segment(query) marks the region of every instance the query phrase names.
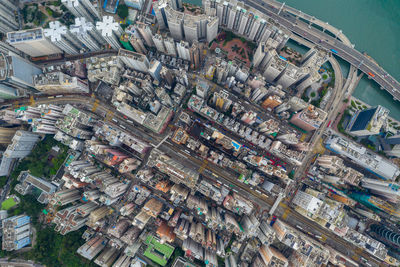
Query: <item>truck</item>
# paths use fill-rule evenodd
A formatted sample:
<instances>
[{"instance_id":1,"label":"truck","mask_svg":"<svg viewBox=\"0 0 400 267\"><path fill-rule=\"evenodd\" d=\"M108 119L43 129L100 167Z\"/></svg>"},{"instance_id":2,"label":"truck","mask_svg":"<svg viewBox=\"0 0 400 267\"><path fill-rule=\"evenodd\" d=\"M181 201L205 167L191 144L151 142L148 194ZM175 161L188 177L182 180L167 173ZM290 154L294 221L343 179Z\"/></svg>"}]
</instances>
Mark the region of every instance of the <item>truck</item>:
<instances>
[{"instance_id":1,"label":"truck","mask_svg":"<svg viewBox=\"0 0 400 267\"><path fill-rule=\"evenodd\" d=\"M332 52L336 54L338 54L338 53L335 49L331 49L331 53Z\"/></svg>"}]
</instances>

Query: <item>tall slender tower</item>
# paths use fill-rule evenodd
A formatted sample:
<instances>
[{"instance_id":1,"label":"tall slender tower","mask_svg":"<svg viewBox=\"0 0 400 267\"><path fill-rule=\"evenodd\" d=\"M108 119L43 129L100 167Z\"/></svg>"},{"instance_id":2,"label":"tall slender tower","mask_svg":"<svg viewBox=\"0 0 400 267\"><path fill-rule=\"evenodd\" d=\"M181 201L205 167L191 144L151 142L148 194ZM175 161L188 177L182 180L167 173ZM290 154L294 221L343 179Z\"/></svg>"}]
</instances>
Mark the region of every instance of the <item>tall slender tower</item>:
<instances>
[{"instance_id":1,"label":"tall slender tower","mask_svg":"<svg viewBox=\"0 0 400 267\"><path fill-rule=\"evenodd\" d=\"M66 53L72 55L79 54L79 48L81 47L76 39L69 31L66 26L62 25L59 21L52 21L49 23L49 27L48 29L44 29L44 35L51 40L51 42Z\"/></svg>"},{"instance_id":2,"label":"tall slender tower","mask_svg":"<svg viewBox=\"0 0 400 267\"><path fill-rule=\"evenodd\" d=\"M96 27L99 32L100 32L102 36L107 42L107 43L111 45L111 47L117 50L121 47L121 43L120 45L119 39L123 31L119 23L115 22L114 18L111 16L103 16L103 20L96 23Z\"/></svg>"},{"instance_id":3,"label":"tall slender tower","mask_svg":"<svg viewBox=\"0 0 400 267\"><path fill-rule=\"evenodd\" d=\"M84 17L89 21L93 22L96 20L100 19L100 15L96 9L89 0L62 0L62 2L69 11L76 17Z\"/></svg>"},{"instance_id":4,"label":"tall slender tower","mask_svg":"<svg viewBox=\"0 0 400 267\"><path fill-rule=\"evenodd\" d=\"M0 3L0 32L5 33L12 31L18 30L19 28L19 24L16 19L16 17L14 13L17 9L17 4L12 0L1 0Z\"/></svg>"},{"instance_id":5,"label":"tall slender tower","mask_svg":"<svg viewBox=\"0 0 400 267\"><path fill-rule=\"evenodd\" d=\"M98 32L93 24L93 23L86 21L85 17L75 18L75 24L70 26L70 30L76 37L78 39L90 50L93 51L97 51L101 50L101 46L106 43L99 32Z\"/></svg>"}]
</instances>

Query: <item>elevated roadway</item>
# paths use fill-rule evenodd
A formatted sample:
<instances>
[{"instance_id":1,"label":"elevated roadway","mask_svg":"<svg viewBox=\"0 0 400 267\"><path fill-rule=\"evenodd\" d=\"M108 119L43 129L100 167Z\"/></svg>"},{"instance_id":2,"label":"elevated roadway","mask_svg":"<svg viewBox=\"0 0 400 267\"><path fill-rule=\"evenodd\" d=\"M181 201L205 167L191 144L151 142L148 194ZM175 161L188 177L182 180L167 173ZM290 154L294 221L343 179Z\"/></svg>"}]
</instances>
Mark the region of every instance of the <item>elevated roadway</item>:
<instances>
[{"instance_id":1,"label":"elevated roadway","mask_svg":"<svg viewBox=\"0 0 400 267\"><path fill-rule=\"evenodd\" d=\"M267 0L268 4L279 10L286 12L296 17L296 18L300 18L308 22L310 26L313 24L318 26L324 30L322 31L327 31L334 35L335 36L341 41L345 44L349 46L352 46L350 40L342 33L343 32L327 22L322 21L315 17L307 14L301 11L280 2L272 0Z\"/></svg>"},{"instance_id":2,"label":"elevated roadway","mask_svg":"<svg viewBox=\"0 0 400 267\"><path fill-rule=\"evenodd\" d=\"M359 69L380 85L381 89L385 90L391 94L395 100L400 100L400 83L391 76L373 60L369 57L364 55L349 45L335 38L328 34L313 27L309 27L310 25L296 19L296 17L290 14L285 11L278 14L279 10L269 2L268 3L262 0L243 0L247 5L264 13L271 18L291 31L301 37L328 50L332 49L336 51L335 55L348 62ZM344 40L346 39L342 36Z\"/></svg>"},{"instance_id":3,"label":"elevated roadway","mask_svg":"<svg viewBox=\"0 0 400 267\"><path fill-rule=\"evenodd\" d=\"M217 180L227 187L233 184L233 190L255 202L262 210L269 210L275 202L275 199L264 194L251 189L250 187L240 182L236 179L237 175L226 169L211 163L204 164L204 160L196 155L194 152L186 153L178 146L167 141L161 144L158 149L173 157L181 159L185 164L189 164L203 170L203 175L213 180ZM281 216L282 220L294 227L298 225L303 225L308 232L315 236L323 234L324 240L321 241L342 253L354 259L359 260L361 256L368 260L374 266L380 266L380 261L376 259L365 251L361 250L315 222L300 214L284 203L280 203L275 212L276 215ZM63 96L65 97L54 98L40 97L36 99L34 105L45 104L64 104L71 103L83 107L88 110L91 110L96 100L98 105L94 112L101 117L111 113L113 118L119 121L117 127L123 126L129 132L142 138L155 145L159 143L166 136L161 136L148 131L142 127L134 124L129 123L123 118L123 114L120 113L106 104L89 96L75 95ZM30 99L23 99L18 101L14 107L31 104Z\"/></svg>"}]
</instances>

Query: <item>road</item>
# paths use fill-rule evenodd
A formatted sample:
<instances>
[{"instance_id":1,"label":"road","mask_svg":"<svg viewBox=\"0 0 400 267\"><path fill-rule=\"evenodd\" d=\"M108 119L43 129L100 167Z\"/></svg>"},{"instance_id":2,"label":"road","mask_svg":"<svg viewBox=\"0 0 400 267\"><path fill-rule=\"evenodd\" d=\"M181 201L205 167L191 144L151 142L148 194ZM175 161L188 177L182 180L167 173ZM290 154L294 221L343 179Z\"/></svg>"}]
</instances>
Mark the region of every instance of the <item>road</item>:
<instances>
[{"instance_id":1,"label":"road","mask_svg":"<svg viewBox=\"0 0 400 267\"><path fill-rule=\"evenodd\" d=\"M353 65L366 74L371 73L374 75L369 77L379 84L384 89L392 95L395 100L400 100L400 83L391 76L382 68L378 65L370 58L364 55L352 47L333 37L324 32L317 29L301 21L296 19L296 17L290 14L285 11L278 14L279 9L270 4L262 0L244 0L243 2L253 8L262 12L280 24L284 26L294 33L303 38L328 50L333 49L338 52L334 54Z\"/></svg>"},{"instance_id":2,"label":"road","mask_svg":"<svg viewBox=\"0 0 400 267\"><path fill-rule=\"evenodd\" d=\"M9 266L18 267L44 267L44 265L37 264L32 261L26 261L17 259L9 260L6 258L1 258L0 261L0 266L4 266L5 267Z\"/></svg>"},{"instance_id":3,"label":"road","mask_svg":"<svg viewBox=\"0 0 400 267\"><path fill-rule=\"evenodd\" d=\"M232 172L211 163L204 164L204 161L193 152L185 153L177 146L167 141L158 146L160 150L179 160L196 168L200 169L202 165L204 169L203 175L209 179L214 180L218 180L227 186L234 185L234 189L240 194L251 200L263 209L268 210L274 204L275 199L264 194L253 190L249 187L236 179L237 175L232 175ZM315 222L300 214L284 203L281 203L274 214L281 216L282 220L294 227L300 224L305 226L314 235L321 235L322 232L326 239L326 243L343 254L357 259L361 256L367 259L374 266L379 266L380 261L376 259L366 252L360 249L319 225ZM135 133L151 143L158 144L168 133L161 136L146 130L141 126L129 123L124 119L122 114L100 101L95 113L102 117L108 112L112 112L114 119L118 120L118 127L124 126L128 132ZM35 105L42 104L61 104L72 103L84 106L87 110L91 110L95 101L95 98L79 95L70 95L65 97L53 98L41 97L35 100ZM19 100L18 105L26 105L30 104L29 99ZM335 100L332 106L334 107Z\"/></svg>"}]
</instances>

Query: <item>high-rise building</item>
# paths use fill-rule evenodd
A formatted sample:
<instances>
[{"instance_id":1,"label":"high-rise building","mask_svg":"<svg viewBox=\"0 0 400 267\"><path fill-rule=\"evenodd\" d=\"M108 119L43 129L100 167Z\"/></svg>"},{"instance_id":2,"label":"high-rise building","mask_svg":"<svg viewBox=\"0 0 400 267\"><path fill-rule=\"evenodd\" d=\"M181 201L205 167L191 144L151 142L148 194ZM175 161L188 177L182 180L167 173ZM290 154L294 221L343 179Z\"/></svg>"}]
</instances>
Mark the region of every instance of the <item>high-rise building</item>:
<instances>
[{"instance_id":1,"label":"high-rise building","mask_svg":"<svg viewBox=\"0 0 400 267\"><path fill-rule=\"evenodd\" d=\"M182 40L182 41L176 43L177 53L178 53L178 57L188 61L190 61L190 53L189 49L190 49L189 43Z\"/></svg>"},{"instance_id":2,"label":"high-rise building","mask_svg":"<svg viewBox=\"0 0 400 267\"><path fill-rule=\"evenodd\" d=\"M157 33L153 37L153 41L158 52L165 53L166 53L166 49L164 43L164 39L162 35Z\"/></svg>"},{"instance_id":3,"label":"high-rise building","mask_svg":"<svg viewBox=\"0 0 400 267\"><path fill-rule=\"evenodd\" d=\"M288 266L289 262L287 258L280 252L274 248L264 244L259 248L259 253L263 262L264 262L265 266L273 266L284 267Z\"/></svg>"},{"instance_id":4,"label":"high-rise building","mask_svg":"<svg viewBox=\"0 0 400 267\"><path fill-rule=\"evenodd\" d=\"M119 255L119 251L114 247L106 247L95 260L94 263L95 263L100 266L111 266L117 258Z\"/></svg>"},{"instance_id":5,"label":"high-rise building","mask_svg":"<svg viewBox=\"0 0 400 267\"><path fill-rule=\"evenodd\" d=\"M362 166L368 171L380 177L385 180L395 180L400 173L400 170L398 166L389 160L379 155L368 150L364 147L346 138L333 135L332 134L325 142L326 149L327 148L335 153L345 156L351 160L355 163Z\"/></svg>"},{"instance_id":6,"label":"high-rise building","mask_svg":"<svg viewBox=\"0 0 400 267\"><path fill-rule=\"evenodd\" d=\"M14 0L4 0L0 2L0 32L5 33L17 30L19 28L19 24L16 18L15 13L17 11L18 7Z\"/></svg>"},{"instance_id":7,"label":"high-rise building","mask_svg":"<svg viewBox=\"0 0 400 267\"><path fill-rule=\"evenodd\" d=\"M218 17L210 17L207 24L206 29L206 37L207 43L209 43L217 37L218 33Z\"/></svg>"},{"instance_id":8,"label":"high-rise building","mask_svg":"<svg viewBox=\"0 0 400 267\"><path fill-rule=\"evenodd\" d=\"M7 32L7 42L14 47L22 51L28 55L32 57L36 57L55 54L61 53L62 51L45 37L43 30L43 28L37 28L33 29L30 29L12 32Z\"/></svg>"},{"instance_id":9,"label":"high-rise building","mask_svg":"<svg viewBox=\"0 0 400 267\"><path fill-rule=\"evenodd\" d=\"M380 131L383 125L386 123L389 112L389 110L379 105L375 107L362 110L357 111L353 116L350 121L346 129L351 135L360 136L367 136L379 134Z\"/></svg>"},{"instance_id":10,"label":"high-rise building","mask_svg":"<svg viewBox=\"0 0 400 267\"><path fill-rule=\"evenodd\" d=\"M28 155L31 151L36 143L39 139L39 135L37 134L26 131L18 130L15 134L12 140L12 142L7 148L3 155L3 157L5 156L9 158L22 158Z\"/></svg>"},{"instance_id":11,"label":"high-rise building","mask_svg":"<svg viewBox=\"0 0 400 267\"><path fill-rule=\"evenodd\" d=\"M368 188L371 193L382 197L391 202L395 204L399 203L400 199L400 185L395 183L380 180L367 178L363 178L361 184L363 188Z\"/></svg>"},{"instance_id":12,"label":"high-rise building","mask_svg":"<svg viewBox=\"0 0 400 267\"><path fill-rule=\"evenodd\" d=\"M344 161L340 158L336 156L327 155L323 155L318 157L316 161L318 165L324 172L329 174L324 176L324 180L329 182L333 184L340 184L347 183L356 186L360 183L360 181L364 176L363 174L351 168L344 165Z\"/></svg>"},{"instance_id":13,"label":"high-rise building","mask_svg":"<svg viewBox=\"0 0 400 267\"><path fill-rule=\"evenodd\" d=\"M145 1L143 0L125 0L125 4L129 7L136 8L134 9L142 10L143 5Z\"/></svg>"},{"instance_id":14,"label":"high-rise building","mask_svg":"<svg viewBox=\"0 0 400 267\"><path fill-rule=\"evenodd\" d=\"M288 64L285 70L276 82L284 88L282 89L286 89L288 88L294 84L304 75L306 75L308 74L303 72L304 70L292 64Z\"/></svg>"},{"instance_id":15,"label":"high-rise building","mask_svg":"<svg viewBox=\"0 0 400 267\"><path fill-rule=\"evenodd\" d=\"M145 47L141 38L135 36L131 36L130 40L130 44L132 45L134 49L137 53L146 54L147 54L147 49Z\"/></svg>"},{"instance_id":16,"label":"high-rise building","mask_svg":"<svg viewBox=\"0 0 400 267\"><path fill-rule=\"evenodd\" d=\"M93 22L94 22L100 18L98 10L94 7L90 0L62 0L62 2L67 9L77 18L79 17L83 17L87 20Z\"/></svg>"},{"instance_id":17,"label":"high-rise building","mask_svg":"<svg viewBox=\"0 0 400 267\"><path fill-rule=\"evenodd\" d=\"M271 50L271 57L263 70L263 76L265 77L266 81L272 83L276 82L276 81L285 70L287 66L288 62L280 58L277 54L275 50Z\"/></svg>"},{"instance_id":18,"label":"high-rise building","mask_svg":"<svg viewBox=\"0 0 400 267\"><path fill-rule=\"evenodd\" d=\"M89 260L91 260L105 247L107 243L107 239L105 237L98 235L97 235L78 248L77 253L83 257Z\"/></svg>"},{"instance_id":19,"label":"high-rise building","mask_svg":"<svg viewBox=\"0 0 400 267\"><path fill-rule=\"evenodd\" d=\"M75 18L75 22L76 23L70 26L70 31L74 34L76 38L82 42L86 48L92 51L97 51L101 50L102 44L103 46L106 42L102 37L101 35L96 29L93 23L89 21L88 21L83 17L79 17Z\"/></svg>"},{"instance_id":20,"label":"high-rise building","mask_svg":"<svg viewBox=\"0 0 400 267\"><path fill-rule=\"evenodd\" d=\"M28 155L31 151L36 143L39 139L39 135L26 131L18 130L12 139L12 143L8 146L6 150L3 154L2 160L0 166L0 176L4 176L9 174L11 170L10 169L12 164L15 159L20 159Z\"/></svg>"},{"instance_id":21,"label":"high-rise building","mask_svg":"<svg viewBox=\"0 0 400 267\"><path fill-rule=\"evenodd\" d=\"M307 103L302 99L295 96L294 96L289 99L288 103L292 112L297 112L306 108L307 107Z\"/></svg>"},{"instance_id":22,"label":"high-rise building","mask_svg":"<svg viewBox=\"0 0 400 267\"><path fill-rule=\"evenodd\" d=\"M1 41L0 42L0 52L6 55L9 55L10 51L11 52L20 56L23 56L24 54L23 52L19 50L5 42Z\"/></svg>"},{"instance_id":23,"label":"high-rise building","mask_svg":"<svg viewBox=\"0 0 400 267\"><path fill-rule=\"evenodd\" d=\"M70 188L72 189L66 189L58 191L51 196L50 201L49 199L50 204L54 205L63 206L72 202L77 201L81 198L81 194L80 191L74 188Z\"/></svg>"},{"instance_id":24,"label":"high-rise building","mask_svg":"<svg viewBox=\"0 0 400 267\"><path fill-rule=\"evenodd\" d=\"M18 215L2 220L2 250L9 251L18 250L30 244L31 242L31 233L30 217L25 215Z\"/></svg>"},{"instance_id":25,"label":"high-rise building","mask_svg":"<svg viewBox=\"0 0 400 267\"><path fill-rule=\"evenodd\" d=\"M41 92L47 94L70 93L89 93L89 87L87 83L80 79L76 77L72 77L68 75L61 72L51 72L53 73L41 74L34 77L35 88Z\"/></svg>"},{"instance_id":26,"label":"high-rise building","mask_svg":"<svg viewBox=\"0 0 400 267\"><path fill-rule=\"evenodd\" d=\"M164 8L168 6L168 0L160 0L158 1L153 2L153 10L155 14L159 28L159 29L163 29L168 28L168 24Z\"/></svg>"},{"instance_id":27,"label":"high-rise building","mask_svg":"<svg viewBox=\"0 0 400 267\"><path fill-rule=\"evenodd\" d=\"M176 46L175 42L172 37L167 36L169 37L164 38L164 46L165 44L166 52L167 54L172 56L175 57L177 56Z\"/></svg>"},{"instance_id":28,"label":"high-rise building","mask_svg":"<svg viewBox=\"0 0 400 267\"><path fill-rule=\"evenodd\" d=\"M122 47L119 41L120 36L122 35L123 31L119 23L115 22L114 18L111 16L103 16L103 20L101 21L96 22L96 27L103 37L111 47L117 50Z\"/></svg>"},{"instance_id":29,"label":"high-rise building","mask_svg":"<svg viewBox=\"0 0 400 267\"><path fill-rule=\"evenodd\" d=\"M151 75L153 79L158 81L159 83L161 80L161 75L160 73L162 68L162 64L158 61L156 60L152 60L150 63L150 67L148 71L150 75Z\"/></svg>"},{"instance_id":30,"label":"high-rise building","mask_svg":"<svg viewBox=\"0 0 400 267\"><path fill-rule=\"evenodd\" d=\"M89 202L85 204L77 204L73 206L62 209L57 212L54 217L53 222L57 226L53 229L63 235L67 234L70 232L75 231L83 227L88 220L89 214L99 206L93 202Z\"/></svg>"},{"instance_id":31,"label":"high-rise building","mask_svg":"<svg viewBox=\"0 0 400 267\"><path fill-rule=\"evenodd\" d=\"M192 43L192 45L189 50L190 56L190 60L192 65L194 69L197 69L200 65L200 50L199 43L196 41Z\"/></svg>"},{"instance_id":32,"label":"high-rise building","mask_svg":"<svg viewBox=\"0 0 400 267\"><path fill-rule=\"evenodd\" d=\"M150 25L145 24L140 22L137 22L136 25L136 30L140 35L145 42L147 46L152 47L154 47L155 46L153 40L152 41L153 34L152 30L150 26Z\"/></svg>"},{"instance_id":33,"label":"high-rise building","mask_svg":"<svg viewBox=\"0 0 400 267\"><path fill-rule=\"evenodd\" d=\"M388 241L395 244L395 245L400 246L400 234L384 226L385 225L372 224L370 227L371 231L373 232L382 238L383 238Z\"/></svg>"},{"instance_id":34,"label":"high-rise building","mask_svg":"<svg viewBox=\"0 0 400 267\"><path fill-rule=\"evenodd\" d=\"M44 35L53 43L60 49L64 51L65 53L73 55L78 54L81 46L74 36L70 33L66 26L61 24L59 21L51 21L49 24L49 28L45 29L44 30Z\"/></svg>"},{"instance_id":35,"label":"high-rise building","mask_svg":"<svg viewBox=\"0 0 400 267\"><path fill-rule=\"evenodd\" d=\"M174 10L181 10L182 8L182 0L170 0L169 2Z\"/></svg>"},{"instance_id":36,"label":"high-rise building","mask_svg":"<svg viewBox=\"0 0 400 267\"><path fill-rule=\"evenodd\" d=\"M299 112L292 116L290 122L306 131L312 131L318 129L322 124L325 120L327 116L327 113L323 110L316 107L312 105L309 105L308 108L303 110L304 111Z\"/></svg>"},{"instance_id":37,"label":"high-rise building","mask_svg":"<svg viewBox=\"0 0 400 267\"><path fill-rule=\"evenodd\" d=\"M171 71L171 70L166 67L163 66L160 72L161 78L170 86L172 86L174 82L174 77Z\"/></svg>"},{"instance_id":38,"label":"high-rise building","mask_svg":"<svg viewBox=\"0 0 400 267\"><path fill-rule=\"evenodd\" d=\"M120 59L124 62L127 67L140 71L144 72L148 72L150 65L150 63L146 56L142 54L138 53L137 53L123 49L119 49L118 55Z\"/></svg>"},{"instance_id":39,"label":"high-rise building","mask_svg":"<svg viewBox=\"0 0 400 267\"><path fill-rule=\"evenodd\" d=\"M391 150L385 150L385 152L388 156L397 157L399 158L400 156L400 145L398 144L394 145L394 146L389 149Z\"/></svg>"},{"instance_id":40,"label":"high-rise building","mask_svg":"<svg viewBox=\"0 0 400 267\"><path fill-rule=\"evenodd\" d=\"M0 83L0 99L9 99L18 98L20 94L19 95L19 91L14 88L11 87Z\"/></svg>"},{"instance_id":41,"label":"high-rise building","mask_svg":"<svg viewBox=\"0 0 400 267\"><path fill-rule=\"evenodd\" d=\"M177 41L185 39L184 38L184 33L183 29L184 25L183 21L184 15L182 12L177 11L173 9L169 6L165 6L164 10L167 21L168 27L172 37Z\"/></svg>"},{"instance_id":42,"label":"high-rise building","mask_svg":"<svg viewBox=\"0 0 400 267\"><path fill-rule=\"evenodd\" d=\"M34 89L34 84L33 77L42 73L41 68L15 54L6 55L0 52L0 84L3 90L13 90L13 88L26 89ZM12 95L14 91L5 91L4 93L10 94Z\"/></svg>"},{"instance_id":43,"label":"high-rise building","mask_svg":"<svg viewBox=\"0 0 400 267\"><path fill-rule=\"evenodd\" d=\"M312 214L314 214L318 212L323 203L323 201L312 195L305 192L299 190L296 194L292 201L293 204L303 209Z\"/></svg>"}]
</instances>

